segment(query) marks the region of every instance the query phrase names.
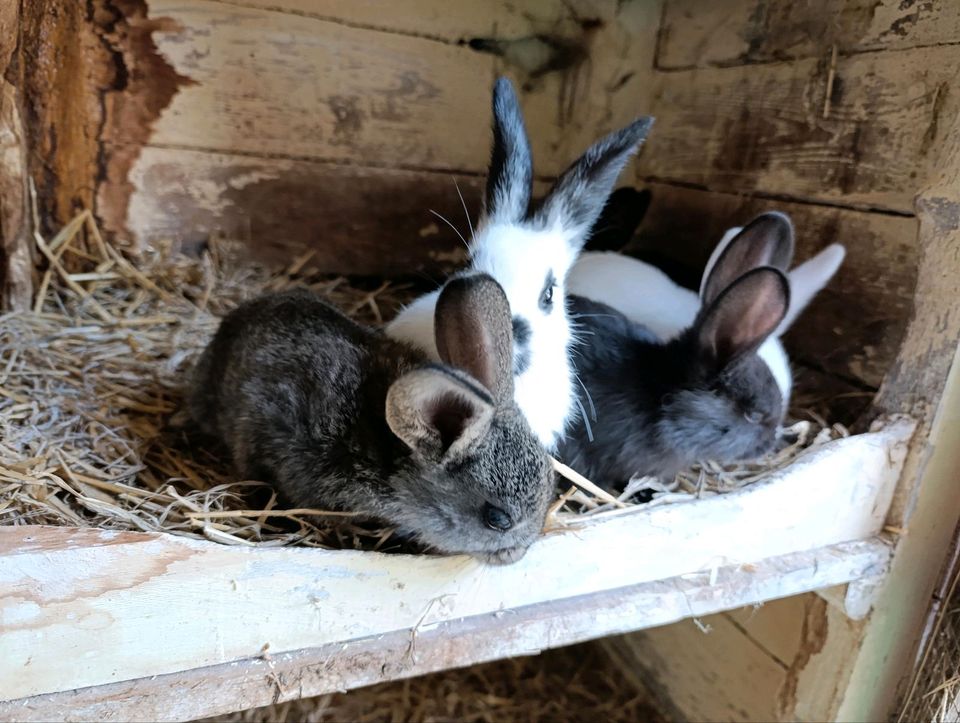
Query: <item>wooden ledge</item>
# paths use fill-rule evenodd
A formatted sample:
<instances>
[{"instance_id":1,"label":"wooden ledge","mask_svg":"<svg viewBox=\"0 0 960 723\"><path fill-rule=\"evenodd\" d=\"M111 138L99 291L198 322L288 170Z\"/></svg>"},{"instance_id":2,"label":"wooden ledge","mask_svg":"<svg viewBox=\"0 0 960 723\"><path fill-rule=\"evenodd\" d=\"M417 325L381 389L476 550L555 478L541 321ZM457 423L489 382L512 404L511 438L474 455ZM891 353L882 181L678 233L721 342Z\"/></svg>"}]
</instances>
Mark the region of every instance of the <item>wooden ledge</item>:
<instances>
[{"instance_id":1,"label":"wooden ledge","mask_svg":"<svg viewBox=\"0 0 960 723\"><path fill-rule=\"evenodd\" d=\"M306 648L333 653L386 640L396 646L440 625L445 632L431 661L405 670L395 653L377 652L383 668L380 679L347 659L332 662L342 673L340 688L564 644L653 625L878 575L887 550L876 540L852 547L845 544L875 538L881 531L914 425L900 418L873 432L831 442L810 450L789 467L739 492L690 502L636 510L581 523L567 533L545 536L518 564L493 568L466 557L417 556L294 548L241 548L161 534L25 526L0 528L0 700L8 712L23 699L106 685L193 670ZM495 631L508 631L509 640L498 641Z\"/></svg>"}]
</instances>

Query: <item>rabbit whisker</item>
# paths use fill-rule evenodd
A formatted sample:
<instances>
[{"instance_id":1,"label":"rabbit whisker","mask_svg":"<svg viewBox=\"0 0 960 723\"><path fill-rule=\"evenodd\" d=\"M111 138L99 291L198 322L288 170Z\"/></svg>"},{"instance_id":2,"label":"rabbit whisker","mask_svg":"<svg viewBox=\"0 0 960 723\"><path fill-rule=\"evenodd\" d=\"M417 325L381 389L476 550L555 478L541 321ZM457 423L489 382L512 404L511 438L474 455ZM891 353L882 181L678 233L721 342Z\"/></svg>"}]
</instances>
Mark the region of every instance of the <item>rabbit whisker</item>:
<instances>
[{"instance_id":1,"label":"rabbit whisker","mask_svg":"<svg viewBox=\"0 0 960 723\"><path fill-rule=\"evenodd\" d=\"M593 401L588 389L583 383L579 375L578 374L574 374L577 381L583 389L588 401L590 406L592 419L595 421L597 420L596 408ZM590 433L588 428L588 434ZM592 440L592 434L591 436L591 442Z\"/></svg>"},{"instance_id":2,"label":"rabbit whisker","mask_svg":"<svg viewBox=\"0 0 960 723\"><path fill-rule=\"evenodd\" d=\"M463 243L469 250L469 244L458 229L445 217L439 213L432 209L428 209L432 214L446 223L457 235Z\"/></svg>"},{"instance_id":3,"label":"rabbit whisker","mask_svg":"<svg viewBox=\"0 0 960 723\"><path fill-rule=\"evenodd\" d=\"M456 178L452 177L459 197L468 223L468 227L470 231L471 239L475 236L474 228L473 228L471 219L463 196L461 192Z\"/></svg>"}]
</instances>

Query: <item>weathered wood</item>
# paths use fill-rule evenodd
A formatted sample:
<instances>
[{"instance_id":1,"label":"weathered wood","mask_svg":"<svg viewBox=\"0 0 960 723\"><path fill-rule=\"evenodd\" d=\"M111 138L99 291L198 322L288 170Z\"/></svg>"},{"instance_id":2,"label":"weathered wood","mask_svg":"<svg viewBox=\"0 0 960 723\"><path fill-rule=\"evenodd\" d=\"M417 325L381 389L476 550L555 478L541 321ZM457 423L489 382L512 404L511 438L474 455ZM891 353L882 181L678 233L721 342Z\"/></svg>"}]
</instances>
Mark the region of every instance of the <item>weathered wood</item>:
<instances>
[{"instance_id":1,"label":"weathered wood","mask_svg":"<svg viewBox=\"0 0 960 723\"><path fill-rule=\"evenodd\" d=\"M391 277L437 275L465 261L466 246L451 228L431 210L450 220L465 238L470 237L458 186L474 223L480 208L481 177L442 173L407 171L146 147L130 180L134 190L128 225L135 237L147 243L172 238L191 245L215 233L246 241L257 256L290 259L308 248L316 251L309 264L328 272Z\"/></svg>"},{"instance_id":2,"label":"weathered wood","mask_svg":"<svg viewBox=\"0 0 960 723\"><path fill-rule=\"evenodd\" d=\"M32 263L30 254L28 200L26 142L20 114L18 89L6 78L15 53L19 35L19 2L0 4L0 308L19 310L29 307L32 285ZM15 71L9 74L15 76Z\"/></svg>"},{"instance_id":3,"label":"weathered wood","mask_svg":"<svg viewBox=\"0 0 960 723\"><path fill-rule=\"evenodd\" d=\"M462 3L454 10L446 0L397 0L391 3L391 12L385 14L383 4L375 0L326 0L322 5L313 0L225 0L233 5L293 13L347 25L393 33L412 35L452 43L463 43L475 37L488 37L494 34L503 39L519 38L531 33L571 34L585 26L614 22L620 9L615 0L572 0L559 7L553 3L540 0L487 0L481 3Z\"/></svg>"},{"instance_id":4,"label":"weathered wood","mask_svg":"<svg viewBox=\"0 0 960 723\"><path fill-rule=\"evenodd\" d=\"M654 197L631 252L640 257L662 264L681 283L696 289L706 259L727 228L745 223L761 211L778 210L788 213L795 223L797 244L796 259L802 262L831 243L843 243L848 254L836 278L819 294L784 339L792 358L804 365L875 388L879 386L897 355L912 312L918 260L916 220L814 205L784 202L750 196L708 192L661 184L648 184Z\"/></svg>"},{"instance_id":5,"label":"weathered wood","mask_svg":"<svg viewBox=\"0 0 960 723\"><path fill-rule=\"evenodd\" d=\"M5 653L0 660L0 698L14 698L175 671L253 656L267 643L276 652L346 641L458 618L552 602L557 600L710 570L874 536L881 528L913 424L897 419L880 431L839 440L813 449L789 467L744 490L691 503L637 509L605 519L580 522L568 533L547 535L518 564L492 568L465 557L390 555L367 552L236 548L162 535L48 528L0 528L0 588L10 592L0 601L0 633ZM685 609L665 614L665 620L683 618ZM132 641L149 654L131 655ZM638 558L636 550L658 550ZM35 645L42 629L44 646Z\"/></svg>"},{"instance_id":6,"label":"weathered wood","mask_svg":"<svg viewBox=\"0 0 960 723\"><path fill-rule=\"evenodd\" d=\"M641 176L695 184L714 190L741 193L753 192L913 214L915 193L930 182L932 165L946 137L946 125L960 110L960 95L949 90L960 69L960 55L954 47L934 47L895 52L869 53L837 58L835 70L826 62L812 59L785 63L690 70L655 74L653 113L659 120L638 166Z\"/></svg>"},{"instance_id":7,"label":"weathered wood","mask_svg":"<svg viewBox=\"0 0 960 723\"><path fill-rule=\"evenodd\" d=\"M921 2L894 0L847 0L841 3L829 0L816 0L799 3L788 0L726 0L721 3L704 0L666 0L657 64L662 70L711 65L732 65L829 55L834 45L840 55L880 49L903 49L960 42L960 5L949 0Z\"/></svg>"},{"instance_id":8,"label":"weathered wood","mask_svg":"<svg viewBox=\"0 0 960 723\"><path fill-rule=\"evenodd\" d=\"M918 198L920 260L914 313L898 358L879 393L878 405L888 408L912 409L921 415L922 424L905 466L891 514L892 522L908 531L899 539L889 582L881 589L864 638L856 641L857 656L839 713L844 720L869 720L887 716L910 674L927 610L960 515L960 493L956 472L960 465L960 223L960 117L954 116L945 130L945 140L937 152L936 176Z\"/></svg>"},{"instance_id":9,"label":"weathered wood","mask_svg":"<svg viewBox=\"0 0 960 723\"><path fill-rule=\"evenodd\" d=\"M555 175L602 133L646 111L659 4L641 3L621 7L611 2L541 3L534 12L507 3L491 6L483 28L498 29L500 15L525 24L526 34L515 38L497 29L497 55L476 52L470 46L434 37L460 17L430 2L410 3L431 19L418 34L407 27L417 13L405 19L364 4L334 3L323 7L294 1L274 3L154 0L148 18L138 4L122 20L128 30L118 38L123 64L139 82L106 94L107 117L103 133L106 176L98 191L98 214L108 232L148 243L156 237L139 235L154 219L138 215L156 202L141 194L140 179L197 163L196 151L213 154L200 165L224 166L224 155L236 159L237 167L312 160L363 167L484 174L489 157L490 130L489 87L495 74L505 69L519 82L538 175ZM323 199L325 209L342 201L349 189L314 184L318 176L304 173L295 185L272 188L279 210L273 214L279 237L304 235L304 228L329 224L320 210L310 212L299 196ZM419 188L390 185L397 203L378 226L369 210L363 211L371 233L365 249L374 253L360 265L376 267L381 251L397 244L391 221L410 210L419 216L438 201ZM222 211L220 186L214 185L208 193L194 193L184 209L168 203L161 208L175 237L196 236L192 211L215 217ZM524 42L537 42L535 34L549 31L550 36L576 43L584 55L574 62L539 69L525 65ZM330 256L360 256L331 240ZM470 10L462 21L479 33L482 19ZM289 207L300 208L301 215L284 216ZM160 150L162 170L151 167ZM371 13L385 17L371 24ZM409 206L399 197L412 196Z\"/></svg>"},{"instance_id":10,"label":"weathered wood","mask_svg":"<svg viewBox=\"0 0 960 723\"><path fill-rule=\"evenodd\" d=\"M28 149L28 171L36 187L41 232L51 233L70 220L79 208L92 208L98 168L99 151L97 139L102 119L100 92L116 81L109 50L102 42L94 25L88 21L87 11L104 0L89 5L77 2L20 2L19 51L13 70L6 74L18 88L22 99L22 121Z\"/></svg>"},{"instance_id":11,"label":"weathered wood","mask_svg":"<svg viewBox=\"0 0 960 723\"><path fill-rule=\"evenodd\" d=\"M551 647L722 610L741 603L783 597L815 586L843 581L882 570L888 553L885 543L869 540L765 559L746 569L738 565L720 567L714 575L705 572L535 605L435 623L426 622L416 628L289 653L266 652L262 657L197 669L0 703L0 718L27 721L94 719L107 721L136 720L186 720L430 672L508 656L532 654ZM201 617L216 620L221 608L204 608ZM190 606L197 603L184 596Z\"/></svg>"}]
</instances>

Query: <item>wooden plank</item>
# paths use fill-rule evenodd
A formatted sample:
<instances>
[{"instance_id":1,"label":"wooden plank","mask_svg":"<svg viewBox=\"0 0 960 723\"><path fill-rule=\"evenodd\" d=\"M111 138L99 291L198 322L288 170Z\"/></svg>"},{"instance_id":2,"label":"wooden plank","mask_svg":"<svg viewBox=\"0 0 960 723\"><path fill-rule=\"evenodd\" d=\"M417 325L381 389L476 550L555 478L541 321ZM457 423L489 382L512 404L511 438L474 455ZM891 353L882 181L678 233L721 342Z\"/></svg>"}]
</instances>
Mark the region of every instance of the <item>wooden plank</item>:
<instances>
[{"instance_id":1,"label":"wooden plank","mask_svg":"<svg viewBox=\"0 0 960 723\"><path fill-rule=\"evenodd\" d=\"M169 149L145 148L131 171L130 181L133 191L129 215L121 220L144 244L172 238L189 245L216 234L247 241L252 251L262 258L289 259L308 248L316 251L309 264L325 272L392 277L435 277L466 260L464 243L444 221L429 213L431 209L448 219L469 239L468 225L458 191L458 186L474 223L480 209L481 177L386 169Z\"/></svg>"},{"instance_id":2,"label":"wooden plank","mask_svg":"<svg viewBox=\"0 0 960 723\"><path fill-rule=\"evenodd\" d=\"M158 49L178 73L190 79L154 124L150 140L152 144L418 168L481 170L489 160L489 84L493 76L492 59L471 50L414 37L378 33L311 18L204 0L154 0L149 7L153 16L164 18L164 26L152 34ZM115 128L113 141L125 142L125 128Z\"/></svg>"},{"instance_id":3,"label":"wooden plank","mask_svg":"<svg viewBox=\"0 0 960 723\"><path fill-rule=\"evenodd\" d=\"M712 582L708 572L504 611L420 626L415 633L403 631L288 653L281 653L203 668L0 703L0 718L22 721L90 720L185 720L361 686L509 656L533 654L545 649L627 630L661 624L692 615L704 615L746 601L768 599L795 594L816 585L840 582L881 570L888 553L885 543L875 540L839 544L807 553L796 553L759 562L749 571L734 566L720 568Z\"/></svg>"},{"instance_id":4,"label":"wooden plank","mask_svg":"<svg viewBox=\"0 0 960 723\"><path fill-rule=\"evenodd\" d=\"M7 310L22 310L29 307L32 291L32 266L27 195L26 169L27 165L26 138L20 114L20 95L15 85L6 79L9 67L14 60L18 39L19 17L19 3L0 4L0 308ZM10 77L17 74L10 69Z\"/></svg>"},{"instance_id":5,"label":"wooden plank","mask_svg":"<svg viewBox=\"0 0 960 723\"><path fill-rule=\"evenodd\" d=\"M719 3L708 0L666 0L657 64L662 70L711 65L730 65L812 57L828 57L834 45L841 55L872 50L910 48L960 42L960 4L946 0L927 2L903 2L899 0L848 0L842 3L820 0L797 3L790 0L729 0Z\"/></svg>"},{"instance_id":6,"label":"wooden plank","mask_svg":"<svg viewBox=\"0 0 960 723\"><path fill-rule=\"evenodd\" d=\"M333 3L319 11L315 3L276 3L158 0L149 5L149 18L134 12L125 17L124 62L132 81L123 88L105 93L106 120L102 135L106 173L98 188L98 215L109 233L140 242L137 204L156 205L151 198L137 198L137 183L150 150L174 152L204 151L254 159L267 166L273 161L318 161L363 167L484 174L490 157L490 90L495 74L510 73L520 90L538 176L555 176L601 135L647 111L654 40L659 20L659 2L620 6L607 0L542 3L536 11L507 3L493 6L485 23L496 30L501 15L524 19L527 34L515 37L497 29L495 54L476 52L463 43L439 42L431 33L461 17L427 0L410 4L431 19L420 34L405 25L418 20L393 8L372 25L373 5ZM195 209L217 215L219 196L210 199L195 182L192 196L179 195L186 208L166 204L163 215L190 217ZM575 57L538 67L528 46L544 42L540 30L562 45L573 43ZM384 224L364 248L374 253L359 264L375 265L382 250L390 256L389 224ZM273 227L279 237L304 235L294 218L277 213ZM304 189L334 207L344 200L348 189ZM281 209L297 202L298 187L291 184ZM468 11L464 21L477 25L480 11ZM422 199L416 189L393 189ZM427 209L397 203L421 215ZM182 235L188 224L181 221L176 230Z\"/></svg>"},{"instance_id":7,"label":"wooden plank","mask_svg":"<svg viewBox=\"0 0 960 723\"><path fill-rule=\"evenodd\" d=\"M278 652L346 641L463 617L481 615L690 574L710 575L712 570L870 537L881 529L913 424L900 418L879 431L839 440L813 449L784 470L744 490L699 501L633 510L601 520L579 521L564 533L547 535L517 564L492 568L466 557L387 555L370 552L235 548L169 536L87 530L64 532L55 528L0 528L0 588L10 591L0 602L0 633L5 653L0 660L0 698L8 699L170 672L254 656L266 645ZM666 611L664 621L685 616L686 607ZM658 550L656 555L637 557L637 550Z\"/></svg>"},{"instance_id":8,"label":"wooden plank","mask_svg":"<svg viewBox=\"0 0 960 723\"><path fill-rule=\"evenodd\" d=\"M495 35L502 38L517 38L536 33L569 33L585 24L614 22L618 10L616 0L573 0L563 3L534 0L488 0L484 2L461 3L453 12L447 0L396 0L390 4L390 12L385 12L383 3L376 0L326 0L322 5L313 0L227 0L229 4L297 14L376 30L424 37L454 43L468 41L471 37Z\"/></svg>"},{"instance_id":9,"label":"wooden plank","mask_svg":"<svg viewBox=\"0 0 960 723\"><path fill-rule=\"evenodd\" d=\"M960 93L951 92L960 68L960 52L947 46L839 57L834 70L814 59L768 65L702 69L656 74L653 112L659 120L638 165L641 176L699 185L712 190L785 196L851 206L883 209L912 214L915 194L930 181L932 165L946 136L943 126L960 111Z\"/></svg>"},{"instance_id":10,"label":"wooden plank","mask_svg":"<svg viewBox=\"0 0 960 723\"><path fill-rule=\"evenodd\" d=\"M820 293L786 336L786 345L794 361L876 388L880 384L895 359L912 313L919 251L916 242L918 227L916 219L867 213L808 204L790 203L743 195L714 193L655 183L648 185L653 194L652 203L631 251L637 256L661 264L681 283L696 289L706 259L727 228L745 223L762 211L779 210L789 214L796 225L798 262L808 258L831 243L843 243L848 254L836 278Z\"/></svg>"}]
</instances>

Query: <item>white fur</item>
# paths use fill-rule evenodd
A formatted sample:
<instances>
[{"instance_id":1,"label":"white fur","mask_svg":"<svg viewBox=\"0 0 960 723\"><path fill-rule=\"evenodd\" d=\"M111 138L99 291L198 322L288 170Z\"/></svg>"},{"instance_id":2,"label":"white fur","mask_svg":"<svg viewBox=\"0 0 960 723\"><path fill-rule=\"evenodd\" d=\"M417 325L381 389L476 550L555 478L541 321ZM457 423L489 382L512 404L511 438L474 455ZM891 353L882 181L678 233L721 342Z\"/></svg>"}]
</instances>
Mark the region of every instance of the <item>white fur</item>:
<instances>
[{"instance_id":1,"label":"white fur","mask_svg":"<svg viewBox=\"0 0 960 723\"><path fill-rule=\"evenodd\" d=\"M523 317L531 326L529 367L515 379L515 399L535 434L548 449L554 448L572 414L574 400L574 377L568 354L571 334L564 303L564 287L566 276L576 257L575 244L571 243L571 233L556 227L545 230L522 225L491 222L478 229L471 246L470 270L488 273L504 288L513 315ZM391 337L409 342L427 351L432 358L439 359L434 334L434 310L439 292L433 292L417 299L401 311L385 329ZM553 272L556 283L553 308L549 314L539 308L539 298L548 272Z\"/></svg>"},{"instance_id":2,"label":"white fur","mask_svg":"<svg viewBox=\"0 0 960 723\"><path fill-rule=\"evenodd\" d=\"M700 300L697 294L676 284L663 272L654 266L614 252L588 252L582 254L570 272L567 284L568 292L609 305L633 320L646 326L661 339L670 339L692 324L700 308ZM792 376L788 356L779 338L785 332L814 296L833 277L843 260L846 251L842 245L833 244L788 273L791 289L791 300L786 316L774 334L762 344L757 353L768 365L781 391L785 408L789 403L792 386ZM725 246L742 229L738 227L727 231L709 259L703 275L704 280Z\"/></svg>"}]
</instances>

